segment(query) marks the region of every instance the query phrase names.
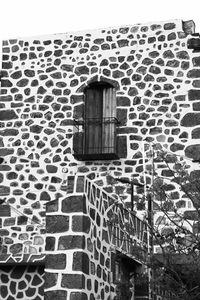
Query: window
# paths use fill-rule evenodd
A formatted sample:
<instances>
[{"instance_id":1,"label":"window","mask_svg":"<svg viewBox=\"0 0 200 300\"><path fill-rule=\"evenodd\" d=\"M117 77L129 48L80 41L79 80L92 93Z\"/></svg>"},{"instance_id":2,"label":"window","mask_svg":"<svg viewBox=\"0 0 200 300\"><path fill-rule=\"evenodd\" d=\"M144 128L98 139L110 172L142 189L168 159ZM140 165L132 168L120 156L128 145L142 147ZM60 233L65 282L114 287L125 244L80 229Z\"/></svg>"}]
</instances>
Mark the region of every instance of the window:
<instances>
[{"instance_id":1,"label":"window","mask_svg":"<svg viewBox=\"0 0 200 300\"><path fill-rule=\"evenodd\" d=\"M83 120L75 120L75 126L77 129L74 140L74 156L78 159L82 160L109 159L113 159L118 158L116 151L116 126L118 122L116 118L116 99L115 88L109 84L104 82L96 82L91 84L85 89L84 94L85 105L84 114Z\"/></svg>"}]
</instances>

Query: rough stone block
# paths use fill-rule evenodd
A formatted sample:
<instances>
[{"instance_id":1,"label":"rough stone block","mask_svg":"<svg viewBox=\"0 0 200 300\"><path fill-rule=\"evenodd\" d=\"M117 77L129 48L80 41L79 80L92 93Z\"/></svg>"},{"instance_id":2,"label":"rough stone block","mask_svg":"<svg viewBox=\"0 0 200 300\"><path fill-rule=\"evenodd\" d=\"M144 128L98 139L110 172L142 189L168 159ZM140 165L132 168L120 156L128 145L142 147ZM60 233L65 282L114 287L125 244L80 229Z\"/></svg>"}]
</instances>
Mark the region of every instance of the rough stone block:
<instances>
[{"instance_id":1,"label":"rough stone block","mask_svg":"<svg viewBox=\"0 0 200 300\"><path fill-rule=\"evenodd\" d=\"M63 290L55 290L51 291L46 291L44 296L44 300L66 300L67 298L67 291Z\"/></svg>"},{"instance_id":2,"label":"rough stone block","mask_svg":"<svg viewBox=\"0 0 200 300\"><path fill-rule=\"evenodd\" d=\"M75 72L75 73L79 76L83 74L89 74L89 68L86 66L79 66L81 67L76 67Z\"/></svg>"},{"instance_id":3,"label":"rough stone block","mask_svg":"<svg viewBox=\"0 0 200 300\"><path fill-rule=\"evenodd\" d=\"M200 69L193 69L189 71L188 70L187 77L190 78L200 78Z\"/></svg>"},{"instance_id":4,"label":"rough stone block","mask_svg":"<svg viewBox=\"0 0 200 300\"><path fill-rule=\"evenodd\" d=\"M200 80L193 80L192 85L194 86L192 87L199 88L200 86Z\"/></svg>"},{"instance_id":5,"label":"rough stone block","mask_svg":"<svg viewBox=\"0 0 200 300\"><path fill-rule=\"evenodd\" d=\"M6 196L10 194L10 187L9 186L5 186L1 185L0 188L0 196Z\"/></svg>"},{"instance_id":6,"label":"rough stone block","mask_svg":"<svg viewBox=\"0 0 200 300\"><path fill-rule=\"evenodd\" d=\"M47 165L46 167L47 173L56 173L58 168L58 167L51 165Z\"/></svg>"},{"instance_id":7,"label":"rough stone block","mask_svg":"<svg viewBox=\"0 0 200 300\"><path fill-rule=\"evenodd\" d=\"M84 249L85 247L85 238L84 236L76 235L69 235L67 236L63 236L59 238L58 245L58 250L76 249Z\"/></svg>"},{"instance_id":8,"label":"rough stone block","mask_svg":"<svg viewBox=\"0 0 200 300\"><path fill-rule=\"evenodd\" d=\"M79 193L84 192L84 183L85 179L84 181L84 176L78 176L77 181L76 188L76 192Z\"/></svg>"},{"instance_id":9,"label":"rough stone block","mask_svg":"<svg viewBox=\"0 0 200 300\"><path fill-rule=\"evenodd\" d=\"M78 167L78 172L82 173L86 173L89 172L89 168L85 166L82 166Z\"/></svg>"},{"instance_id":10,"label":"rough stone block","mask_svg":"<svg viewBox=\"0 0 200 300\"><path fill-rule=\"evenodd\" d=\"M34 236L33 245L43 245L44 243L44 238L41 236Z\"/></svg>"},{"instance_id":11,"label":"rough stone block","mask_svg":"<svg viewBox=\"0 0 200 300\"><path fill-rule=\"evenodd\" d=\"M102 236L102 240L104 240L108 243L109 243L108 232L104 230L103 229Z\"/></svg>"},{"instance_id":12,"label":"rough stone block","mask_svg":"<svg viewBox=\"0 0 200 300\"><path fill-rule=\"evenodd\" d=\"M196 102L194 103L193 104L193 111L200 111L200 102Z\"/></svg>"},{"instance_id":13,"label":"rough stone block","mask_svg":"<svg viewBox=\"0 0 200 300\"><path fill-rule=\"evenodd\" d=\"M5 229L0 229L0 237L7 236L9 236L9 231Z\"/></svg>"},{"instance_id":14,"label":"rough stone block","mask_svg":"<svg viewBox=\"0 0 200 300\"><path fill-rule=\"evenodd\" d=\"M83 117L84 113L84 108L83 104L81 104L76 106L75 105L73 118L78 119Z\"/></svg>"},{"instance_id":15,"label":"rough stone block","mask_svg":"<svg viewBox=\"0 0 200 300\"><path fill-rule=\"evenodd\" d=\"M15 224L16 219L14 217L12 218L8 218L4 219L3 226L14 226ZM0 208L0 213L1 211L1 206ZM1 222L2 224L2 219ZM1 214L0 216L1 218ZM0 226L1 228L1 224Z\"/></svg>"},{"instance_id":16,"label":"rough stone block","mask_svg":"<svg viewBox=\"0 0 200 300\"><path fill-rule=\"evenodd\" d=\"M84 215L82 216L73 216L72 219L72 230L75 232L80 232L89 233L90 229L91 222L89 217Z\"/></svg>"},{"instance_id":17,"label":"rough stone block","mask_svg":"<svg viewBox=\"0 0 200 300\"><path fill-rule=\"evenodd\" d=\"M81 212L86 213L86 199L84 195L82 196L79 195L75 196L70 196L64 199L63 198L62 205L62 212L67 213Z\"/></svg>"},{"instance_id":18,"label":"rough stone block","mask_svg":"<svg viewBox=\"0 0 200 300\"><path fill-rule=\"evenodd\" d=\"M183 21L182 23L183 29L186 34L191 34L195 33L195 24L193 20L188 20L190 21Z\"/></svg>"},{"instance_id":19,"label":"rough stone block","mask_svg":"<svg viewBox=\"0 0 200 300\"><path fill-rule=\"evenodd\" d=\"M58 233L65 232L69 230L69 218L68 216L56 215L47 215L46 218L46 229L48 233Z\"/></svg>"},{"instance_id":20,"label":"rough stone block","mask_svg":"<svg viewBox=\"0 0 200 300\"><path fill-rule=\"evenodd\" d=\"M69 193L73 193L74 189L74 176L68 176L67 181L67 192Z\"/></svg>"},{"instance_id":21,"label":"rough stone block","mask_svg":"<svg viewBox=\"0 0 200 300\"><path fill-rule=\"evenodd\" d=\"M58 277L58 274L56 273L51 273L45 272L45 288L47 289L52 287L56 285Z\"/></svg>"},{"instance_id":22,"label":"rough stone block","mask_svg":"<svg viewBox=\"0 0 200 300\"><path fill-rule=\"evenodd\" d=\"M126 158L127 156L127 137L125 136L118 136L117 139L117 152L119 157L122 158Z\"/></svg>"},{"instance_id":23,"label":"rough stone block","mask_svg":"<svg viewBox=\"0 0 200 300\"><path fill-rule=\"evenodd\" d=\"M46 257L46 262L45 267L48 269L65 269L66 265L66 254L60 253L62 254L48 254Z\"/></svg>"},{"instance_id":24,"label":"rough stone block","mask_svg":"<svg viewBox=\"0 0 200 300\"><path fill-rule=\"evenodd\" d=\"M63 274L62 277L61 283L61 287L71 289L80 289L80 290L85 288L85 279L84 275L80 274Z\"/></svg>"},{"instance_id":25,"label":"rough stone block","mask_svg":"<svg viewBox=\"0 0 200 300\"><path fill-rule=\"evenodd\" d=\"M182 118L181 122L181 126L187 127L191 127L195 126L200 125L200 113L188 113Z\"/></svg>"},{"instance_id":26,"label":"rough stone block","mask_svg":"<svg viewBox=\"0 0 200 300\"><path fill-rule=\"evenodd\" d=\"M48 251L54 251L55 249L55 237L46 237L45 250Z\"/></svg>"},{"instance_id":27,"label":"rough stone block","mask_svg":"<svg viewBox=\"0 0 200 300\"><path fill-rule=\"evenodd\" d=\"M50 202L46 204L46 213L49 213L58 211L58 200L52 200L54 201L50 201Z\"/></svg>"},{"instance_id":28,"label":"rough stone block","mask_svg":"<svg viewBox=\"0 0 200 300\"><path fill-rule=\"evenodd\" d=\"M24 216L19 216L17 219L17 225L26 225L28 220L28 217Z\"/></svg>"},{"instance_id":29,"label":"rough stone block","mask_svg":"<svg viewBox=\"0 0 200 300\"><path fill-rule=\"evenodd\" d=\"M97 265L97 277L101 278L102 270L103 269L99 266L101 265Z\"/></svg>"},{"instance_id":30,"label":"rough stone block","mask_svg":"<svg viewBox=\"0 0 200 300\"><path fill-rule=\"evenodd\" d=\"M5 69L11 69L13 65L13 63L11 62L3 62L2 64L2 68Z\"/></svg>"},{"instance_id":31,"label":"rough stone block","mask_svg":"<svg viewBox=\"0 0 200 300\"><path fill-rule=\"evenodd\" d=\"M88 300L88 297L86 293L80 292L72 292L70 295L70 300Z\"/></svg>"},{"instance_id":32,"label":"rough stone block","mask_svg":"<svg viewBox=\"0 0 200 300\"><path fill-rule=\"evenodd\" d=\"M7 217L11 216L11 209L9 205L0 205L0 217ZM7 219L11 221L8 221L7 226L13 225L13 220L11 219Z\"/></svg>"},{"instance_id":33,"label":"rough stone block","mask_svg":"<svg viewBox=\"0 0 200 300\"><path fill-rule=\"evenodd\" d=\"M1 110L0 113L0 120L2 121L6 121L14 119L17 119L18 117L18 116L15 112L14 110Z\"/></svg>"},{"instance_id":34,"label":"rough stone block","mask_svg":"<svg viewBox=\"0 0 200 300\"><path fill-rule=\"evenodd\" d=\"M126 125L127 121L127 109L119 109L118 107L117 112L117 118L120 123L121 126Z\"/></svg>"},{"instance_id":35,"label":"rough stone block","mask_svg":"<svg viewBox=\"0 0 200 300\"><path fill-rule=\"evenodd\" d=\"M186 156L195 160L200 160L200 144L193 144L195 145L191 145L187 147L186 146L185 153Z\"/></svg>"},{"instance_id":36,"label":"rough stone block","mask_svg":"<svg viewBox=\"0 0 200 300\"><path fill-rule=\"evenodd\" d=\"M179 151L184 149L184 145L178 143L174 143L170 146L170 150L173 152Z\"/></svg>"},{"instance_id":37,"label":"rough stone block","mask_svg":"<svg viewBox=\"0 0 200 300\"><path fill-rule=\"evenodd\" d=\"M89 268L90 262L89 258L87 254L83 252L74 252L73 259L73 264L72 269L75 271L80 271L84 273L89 275Z\"/></svg>"},{"instance_id":38,"label":"rough stone block","mask_svg":"<svg viewBox=\"0 0 200 300\"><path fill-rule=\"evenodd\" d=\"M22 253L23 245L21 243L17 243L15 244L10 246L10 251L13 255L17 255Z\"/></svg>"},{"instance_id":39,"label":"rough stone block","mask_svg":"<svg viewBox=\"0 0 200 300\"><path fill-rule=\"evenodd\" d=\"M200 128L195 128L192 132L192 139L200 139Z\"/></svg>"},{"instance_id":40,"label":"rough stone block","mask_svg":"<svg viewBox=\"0 0 200 300\"><path fill-rule=\"evenodd\" d=\"M193 101L194 100L199 100L200 98L200 90L196 89L191 89L190 91L189 89L188 96L189 100Z\"/></svg>"},{"instance_id":41,"label":"rough stone block","mask_svg":"<svg viewBox=\"0 0 200 300\"><path fill-rule=\"evenodd\" d=\"M193 66L195 67L199 67L200 65L200 56L198 56L193 58L192 57Z\"/></svg>"}]
</instances>

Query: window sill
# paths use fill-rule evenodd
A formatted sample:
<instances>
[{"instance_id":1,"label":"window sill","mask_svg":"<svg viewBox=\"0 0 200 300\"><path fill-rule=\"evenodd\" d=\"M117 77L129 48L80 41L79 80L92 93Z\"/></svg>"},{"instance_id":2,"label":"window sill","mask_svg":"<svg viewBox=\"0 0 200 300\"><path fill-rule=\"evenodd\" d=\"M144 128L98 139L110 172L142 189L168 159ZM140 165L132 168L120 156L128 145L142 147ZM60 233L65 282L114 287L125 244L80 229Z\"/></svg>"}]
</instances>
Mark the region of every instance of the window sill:
<instances>
[{"instance_id":1,"label":"window sill","mask_svg":"<svg viewBox=\"0 0 200 300\"><path fill-rule=\"evenodd\" d=\"M115 153L100 153L86 154L82 154L74 153L73 156L78 160L84 161L93 160L112 160L119 159L119 156Z\"/></svg>"}]
</instances>

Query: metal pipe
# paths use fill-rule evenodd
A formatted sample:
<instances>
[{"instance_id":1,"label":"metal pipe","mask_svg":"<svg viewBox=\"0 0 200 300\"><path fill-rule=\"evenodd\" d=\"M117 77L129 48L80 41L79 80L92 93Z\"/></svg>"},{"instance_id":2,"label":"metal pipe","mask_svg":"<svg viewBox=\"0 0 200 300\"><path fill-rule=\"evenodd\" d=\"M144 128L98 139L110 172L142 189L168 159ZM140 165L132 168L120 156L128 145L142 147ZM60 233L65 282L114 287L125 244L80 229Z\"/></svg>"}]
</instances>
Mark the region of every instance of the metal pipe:
<instances>
[{"instance_id":1,"label":"metal pipe","mask_svg":"<svg viewBox=\"0 0 200 300\"><path fill-rule=\"evenodd\" d=\"M134 209L134 185L135 184L131 183L131 211L135 210Z\"/></svg>"}]
</instances>

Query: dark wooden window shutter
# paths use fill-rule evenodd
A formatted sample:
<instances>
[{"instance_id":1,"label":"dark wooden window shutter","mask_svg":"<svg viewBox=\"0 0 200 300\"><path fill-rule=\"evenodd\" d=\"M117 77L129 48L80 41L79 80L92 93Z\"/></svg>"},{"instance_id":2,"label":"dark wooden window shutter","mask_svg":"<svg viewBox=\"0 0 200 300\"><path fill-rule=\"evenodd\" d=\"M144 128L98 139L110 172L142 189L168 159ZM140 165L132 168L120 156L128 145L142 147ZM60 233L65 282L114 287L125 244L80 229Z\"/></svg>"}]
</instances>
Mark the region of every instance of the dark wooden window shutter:
<instances>
[{"instance_id":1,"label":"dark wooden window shutter","mask_svg":"<svg viewBox=\"0 0 200 300\"><path fill-rule=\"evenodd\" d=\"M102 141L103 145L102 147L103 153L111 153L116 147L116 141L115 126L116 126L114 121L116 120L116 103L115 92L114 88L105 88L103 91L103 118L104 122L103 131L103 136Z\"/></svg>"},{"instance_id":2,"label":"dark wooden window shutter","mask_svg":"<svg viewBox=\"0 0 200 300\"><path fill-rule=\"evenodd\" d=\"M89 154L96 153L100 153L102 146L102 121L103 108L102 97L102 89L98 88L89 88L91 89L87 89L85 100L86 98L85 105L85 152Z\"/></svg>"},{"instance_id":3,"label":"dark wooden window shutter","mask_svg":"<svg viewBox=\"0 0 200 300\"><path fill-rule=\"evenodd\" d=\"M116 100L115 89L111 85L103 83L96 83L86 88L85 93L85 112L83 124L83 130L78 131L78 135L76 132L74 140L76 145L80 148L80 143L82 143L82 149L77 149L74 146L74 156L79 159L85 160L106 159L114 159L118 158L116 151L116 126L117 122L116 115Z\"/></svg>"}]
</instances>

